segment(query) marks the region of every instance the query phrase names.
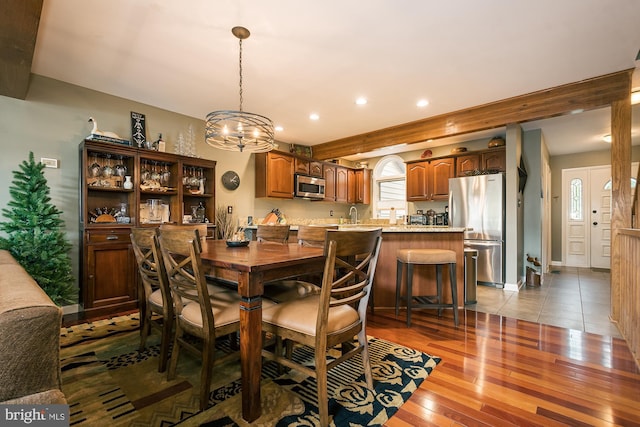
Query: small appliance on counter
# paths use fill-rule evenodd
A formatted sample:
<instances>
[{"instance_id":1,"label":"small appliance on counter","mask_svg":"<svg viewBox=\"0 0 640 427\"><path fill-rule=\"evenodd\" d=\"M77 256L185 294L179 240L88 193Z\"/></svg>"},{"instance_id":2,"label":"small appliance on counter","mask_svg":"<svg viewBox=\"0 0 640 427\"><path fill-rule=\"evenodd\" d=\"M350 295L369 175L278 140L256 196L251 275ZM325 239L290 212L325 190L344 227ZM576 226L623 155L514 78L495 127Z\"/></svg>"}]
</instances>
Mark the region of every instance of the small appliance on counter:
<instances>
[{"instance_id":1,"label":"small appliance on counter","mask_svg":"<svg viewBox=\"0 0 640 427\"><path fill-rule=\"evenodd\" d=\"M409 225L427 225L427 218L425 215L421 214L412 214L414 215L409 215Z\"/></svg>"}]
</instances>

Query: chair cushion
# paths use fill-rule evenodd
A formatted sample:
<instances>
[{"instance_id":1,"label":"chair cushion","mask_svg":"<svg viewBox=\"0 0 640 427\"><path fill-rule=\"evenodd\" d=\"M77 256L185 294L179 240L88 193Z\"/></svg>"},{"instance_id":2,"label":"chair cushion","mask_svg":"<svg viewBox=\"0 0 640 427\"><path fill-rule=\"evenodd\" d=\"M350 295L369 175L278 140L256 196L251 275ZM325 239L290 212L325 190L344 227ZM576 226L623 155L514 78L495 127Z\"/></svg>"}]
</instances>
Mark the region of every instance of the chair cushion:
<instances>
[{"instance_id":1,"label":"chair cushion","mask_svg":"<svg viewBox=\"0 0 640 427\"><path fill-rule=\"evenodd\" d=\"M163 303L162 294L160 289L156 289L150 296L148 300L149 303L154 306L161 309L163 307ZM222 293L230 293L232 294L236 292L216 285L207 285L209 295L212 295ZM183 299L183 304L191 301L183 298Z\"/></svg>"},{"instance_id":2,"label":"chair cushion","mask_svg":"<svg viewBox=\"0 0 640 427\"><path fill-rule=\"evenodd\" d=\"M216 293L211 299L211 304L214 315L215 327L227 325L239 321L240 307L239 309L240 296L232 292ZM199 304L195 302L191 301L182 308L181 319L197 327L203 327L203 322ZM263 300L263 308L269 308L275 304L267 300Z\"/></svg>"},{"instance_id":3,"label":"chair cushion","mask_svg":"<svg viewBox=\"0 0 640 427\"><path fill-rule=\"evenodd\" d=\"M306 297L274 305L274 307L263 309L263 322L275 325L313 336L316 334L316 327L317 315L320 308L320 298L318 294L313 294ZM348 327L359 321L359 317L357 311L349 305L343 305L331 308L329 312L327 333L331 333L339 331Z\"/></svg>"},{"instance_id":4,"label":"chair cushion","mask_svg":"<svg viewBox=\"0 0 640 427\"><path fill-rule=\"evenodd\" d=\"M320 292L320 287L312 283L296 280L285 280L281 281L273 282L264 285L264 292L263 296L276 303L281 303L301 298L311 294L316 294Z\"/></svg>"},{"instance_id":5,"label":"chair cushion","mask_svg":"<svg viewBox=\"0 0 640 427\"><path fill-rule=\"evenodd\" d=\"M418 264L441 264L456 263L456 252L454 251L442 249L430 249L421 248L417 249L397 249L397 259L403 263Z\"/></svg>"}]
</instances>

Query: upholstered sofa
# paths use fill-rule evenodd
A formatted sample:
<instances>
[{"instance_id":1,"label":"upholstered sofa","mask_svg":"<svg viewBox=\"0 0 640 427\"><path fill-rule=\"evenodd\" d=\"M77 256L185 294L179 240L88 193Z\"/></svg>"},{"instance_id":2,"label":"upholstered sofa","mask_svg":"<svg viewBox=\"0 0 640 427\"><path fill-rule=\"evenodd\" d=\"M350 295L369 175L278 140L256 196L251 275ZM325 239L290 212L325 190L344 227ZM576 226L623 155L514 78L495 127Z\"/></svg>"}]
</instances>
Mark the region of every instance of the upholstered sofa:
<instances>
[{"instance_id":1,"label":"upholstered sofa","mask_svg":"<svg viewBox=\"0 0 640 427\"><path fill-rule=\"evenodd\" d=\"M0 404L67 404L61 389L60 346L60 330L62 318L62 312L30 276L6 250L0 250Z\"/></svg>"}]
</instances>

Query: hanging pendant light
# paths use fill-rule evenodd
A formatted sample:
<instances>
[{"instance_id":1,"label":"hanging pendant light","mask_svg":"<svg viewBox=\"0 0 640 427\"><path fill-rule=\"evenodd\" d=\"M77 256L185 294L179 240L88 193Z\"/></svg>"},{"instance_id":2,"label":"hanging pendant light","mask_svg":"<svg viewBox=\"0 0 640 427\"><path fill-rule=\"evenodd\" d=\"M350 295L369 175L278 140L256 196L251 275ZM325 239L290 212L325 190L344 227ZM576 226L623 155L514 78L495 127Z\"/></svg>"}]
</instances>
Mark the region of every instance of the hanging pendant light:
<instances>
[{"instance_id":1,"label":"hanging pendant light","mask_svg":"<svg viewBox=\"0 0 640 427\"><path fill-rule=\"evenodd\" d=\"M274 127L272 122L269 118L256 114L243 111L242 68L242 41L250 36L250 31L243 27L233 27L232 34L239 39L239 92L240 98L239 111L227 110L213 111L206 116L205 141L212 147L230 151L251 152L266 152L271 150L275 147L274 138Z\"/></svg>"}]
</instances>

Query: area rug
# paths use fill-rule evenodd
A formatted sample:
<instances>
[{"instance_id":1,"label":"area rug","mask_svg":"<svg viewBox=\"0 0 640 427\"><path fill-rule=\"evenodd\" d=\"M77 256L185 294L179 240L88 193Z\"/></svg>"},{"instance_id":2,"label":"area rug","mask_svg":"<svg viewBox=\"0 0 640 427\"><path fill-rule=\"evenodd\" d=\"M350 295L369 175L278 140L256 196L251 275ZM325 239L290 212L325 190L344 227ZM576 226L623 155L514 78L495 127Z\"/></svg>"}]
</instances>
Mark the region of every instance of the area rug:
<instances>
[{"instance_id":1,"label":"area rug","mask_svg":"<svg viewBox=\"0 0 640 427\"><path fill-rule=\"evenodd\" d=\"M71 426L247 426L318 426L316 380L293 370L280 375L277 364L269 361L263 365L261 391L263 416L249 425L241 417L241 386L239 361L231 361L215 367L210 396L210 408L200 412L198 401L200 362L187 352L181 352L176 378L168 382L165 373L158 373L159 335L152 333L144 350L139 352L139 318L134 314L61 329L62 389L70 403ZM379 426L384 424L412 394L440 362L439 358L371 336L369 345L374 379L374 391L367 390L360 359L356 357L329 371L329 408L333 426ZM297 347L293 356L299 361L313 361L311 348ZM219 351L229 351L227 340L220 340Z\"/></svg>"}]
</instances>

